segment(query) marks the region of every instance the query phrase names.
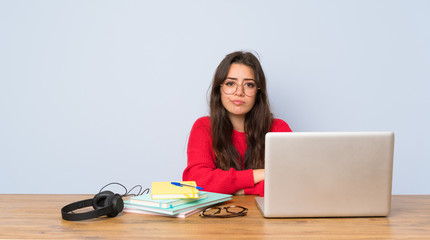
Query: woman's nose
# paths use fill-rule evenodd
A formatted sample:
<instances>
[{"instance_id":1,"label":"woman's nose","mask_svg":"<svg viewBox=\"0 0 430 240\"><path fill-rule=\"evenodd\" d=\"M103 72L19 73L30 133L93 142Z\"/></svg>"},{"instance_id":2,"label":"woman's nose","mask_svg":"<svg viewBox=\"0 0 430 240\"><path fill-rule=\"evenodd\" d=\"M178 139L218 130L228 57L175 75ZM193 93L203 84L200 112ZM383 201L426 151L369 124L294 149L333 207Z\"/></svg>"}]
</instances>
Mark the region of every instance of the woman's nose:
<instances>
[{"instance_id":1,"label":"woman's nose","mask_svg":"<svg viewBox=\"0 0 430 240\"><path fill-rule=\"evenodd\" d=\"M242 84L238 84L237 87L235 94L241 96L245 95L244 94L244 85Z\"/></svg>"}]
</instances>

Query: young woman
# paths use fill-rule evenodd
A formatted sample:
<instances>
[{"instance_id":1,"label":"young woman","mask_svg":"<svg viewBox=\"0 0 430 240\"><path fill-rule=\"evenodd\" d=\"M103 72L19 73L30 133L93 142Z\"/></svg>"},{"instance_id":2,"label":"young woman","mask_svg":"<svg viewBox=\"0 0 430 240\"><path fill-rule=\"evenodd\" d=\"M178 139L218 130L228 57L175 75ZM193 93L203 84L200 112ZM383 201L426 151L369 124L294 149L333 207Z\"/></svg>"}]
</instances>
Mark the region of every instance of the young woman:
<instances>
[{"instance_id":1,"label":"young woman","mask_svg":"<svg viewBox=\"0 0 430 240\"><path fill-rule=\"evenodd\" d=\"M287 123L279 119L274 119L271 113L267 95L265 75L258 60L252 53L238 51L227 55L222 61L217 68L212 82L210 100L210 116L200 118L194 123L189 137L187 153L188 157L188 162L183 174L183 181L194 181L206 191L230 194L245 194L264 195L264 163L265 133L270 132L292 132Z\"/></svg>"}]
</instances>

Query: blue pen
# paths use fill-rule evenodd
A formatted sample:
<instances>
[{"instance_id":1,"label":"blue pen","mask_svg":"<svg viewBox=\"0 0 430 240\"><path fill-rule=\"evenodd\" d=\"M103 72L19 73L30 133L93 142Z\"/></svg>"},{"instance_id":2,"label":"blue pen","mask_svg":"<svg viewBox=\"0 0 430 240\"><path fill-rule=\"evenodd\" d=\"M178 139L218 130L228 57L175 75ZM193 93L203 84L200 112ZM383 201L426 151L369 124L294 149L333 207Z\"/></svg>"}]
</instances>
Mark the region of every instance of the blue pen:
<instances>
[{"instance_id":1,"label":"blue pen","mask_svg":"<svg viewBox=\"0 0 430 240\"><path fill-rule=\"evenodd\" d=\"M185 184L177 182L172 182L170 183L176 186L182 187L184 186L191 187L195 188L199 190L203 190L203 188L201 187L191 185L187 184Z\"/></svg>"}]
</instances>

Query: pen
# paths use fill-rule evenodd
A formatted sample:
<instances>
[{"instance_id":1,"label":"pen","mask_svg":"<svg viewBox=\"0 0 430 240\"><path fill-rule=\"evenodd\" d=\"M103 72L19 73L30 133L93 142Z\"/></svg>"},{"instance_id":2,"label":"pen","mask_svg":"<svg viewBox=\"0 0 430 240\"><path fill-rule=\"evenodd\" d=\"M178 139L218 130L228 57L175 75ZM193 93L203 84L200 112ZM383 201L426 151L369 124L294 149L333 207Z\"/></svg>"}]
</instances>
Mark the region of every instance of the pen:
<instances>
[{"instance_id":1,"label":"pen","mask_svg":"<svg viewBox=\"0 0 430 240\"><path fill-rule=\"evenodd\" d=\"M203 188L201 187L191 185L177 182L171 182L172 185L173 183L173 185L182 187L184 186L191 187L195 188L199 190L203 190Z\"/></svg>"}]
</instances>

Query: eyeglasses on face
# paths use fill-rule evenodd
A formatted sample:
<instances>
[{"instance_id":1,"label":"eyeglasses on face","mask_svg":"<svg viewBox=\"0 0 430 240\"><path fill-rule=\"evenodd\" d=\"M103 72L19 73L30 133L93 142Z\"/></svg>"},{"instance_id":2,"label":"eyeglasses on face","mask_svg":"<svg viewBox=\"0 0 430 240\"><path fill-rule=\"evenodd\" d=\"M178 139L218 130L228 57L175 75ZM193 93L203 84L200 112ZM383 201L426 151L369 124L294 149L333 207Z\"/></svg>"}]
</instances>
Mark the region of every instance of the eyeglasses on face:
<instances>
[{"instance_id":1,"label":"eyeglasses on face","mask_svg":"<svg viewBox=\"0 0 430 240\"><path fill-rule=\"evenodd\" d=\"M213 207L204 209L200 214L201 217L225 218L228 218L242 216L248 215L247 214L248 209L244 207L240 206L229 206L225 207ZM221 211L224 210L226 211Z\"/></svg>"},{"instance_id":2,"label":"eyeglasses on face","mask_svg":"<svg viewBox=\"0 0 430 240\"><path fill-rule=\"evenodd\" d=\"M239 84L235 81L227 79L221 84L220 85L222 90L225 94L230 95L231 95L237 92L238 86L242 86L242 90L246 96L252 97L252 96L256 95L257 91L261 88L258 88L255 82L256 81L246 81L241 84Z\"/></svg>"}]
</instances>

